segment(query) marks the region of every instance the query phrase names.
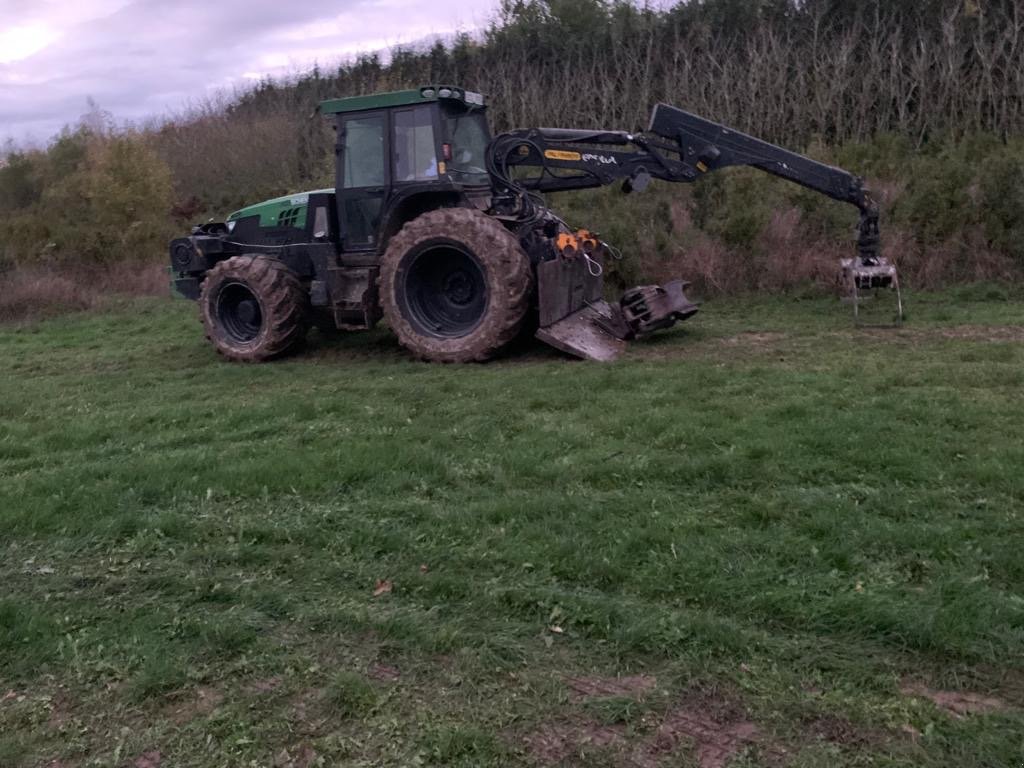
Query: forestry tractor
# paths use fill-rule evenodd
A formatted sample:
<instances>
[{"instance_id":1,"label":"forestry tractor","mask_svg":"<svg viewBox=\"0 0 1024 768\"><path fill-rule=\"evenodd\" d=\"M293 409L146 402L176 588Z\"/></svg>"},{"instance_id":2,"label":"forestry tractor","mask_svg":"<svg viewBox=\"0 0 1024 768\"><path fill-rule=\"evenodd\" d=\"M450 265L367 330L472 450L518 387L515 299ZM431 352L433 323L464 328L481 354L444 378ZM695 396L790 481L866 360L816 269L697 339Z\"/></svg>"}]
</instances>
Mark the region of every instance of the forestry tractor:
<instances>
[{"instance_id":1,"label":"forestry tractor","mask_svg":"<svg viewBox=\"0 0 1024 768\"><path fill-rule=\"evenodd\" d=\"M198 301L206 336L227 360L264 361L294 350L312 324L325 331L370 329L383 317L404 347L421 359L444 362L484 361L498 354L526 329L566 353L594 360L614 360L628 342L696 314L682 280L632 288L612 303L606 300L602 275L606 259L618 252L591 231L572 228L544 204L541 193L597 187L621 182L625 192L642 191L652 179L688 183L728 166L751 166L859 208L856 255L842 263L844 278L854 292L898 286L895 268L879 254L878 211L860 178L670 106L658 103L645 133L547 128L517 130L490 137L484 97L456 86L439 86L324 101L318 110L335 121L336 187L285 196L235 211L223 222L205 223L169 244L173 286L177 294Z\"/></svg>"}]
</instances>

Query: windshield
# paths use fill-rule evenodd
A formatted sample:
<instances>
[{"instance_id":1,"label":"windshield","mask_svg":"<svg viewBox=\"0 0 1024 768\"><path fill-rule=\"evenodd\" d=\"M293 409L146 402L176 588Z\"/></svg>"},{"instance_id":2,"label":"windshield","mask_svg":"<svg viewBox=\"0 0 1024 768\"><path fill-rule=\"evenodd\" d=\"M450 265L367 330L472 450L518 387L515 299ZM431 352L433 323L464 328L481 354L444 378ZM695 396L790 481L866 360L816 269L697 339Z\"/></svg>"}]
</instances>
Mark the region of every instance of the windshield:
<instances>
[{"instance_id":1,"label":"windshield","mask_svg":"<svg viewBox=\"0 0 1024 768\"><path fill-rule=\"evenodd\" d=\"M485 163L485 151L490 138L484 112L480 109L469 111L460 108L459 110L445 110L445 119L448 138L452 145L451 159L448 163L448 172L465 184L487 183L487 173Z\"/></svg>"}]
</instances>

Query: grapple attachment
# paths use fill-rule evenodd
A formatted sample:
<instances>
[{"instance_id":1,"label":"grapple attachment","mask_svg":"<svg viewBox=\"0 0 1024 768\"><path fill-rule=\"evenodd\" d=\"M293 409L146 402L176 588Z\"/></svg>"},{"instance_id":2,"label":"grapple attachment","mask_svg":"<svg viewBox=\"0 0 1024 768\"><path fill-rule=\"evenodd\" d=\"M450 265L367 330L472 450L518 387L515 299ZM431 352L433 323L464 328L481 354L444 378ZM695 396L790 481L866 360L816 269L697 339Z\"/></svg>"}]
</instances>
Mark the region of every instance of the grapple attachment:
<instances>
[{"instance_id":1,"label":"grapple attachment","mask_svg":"<svg viewBox=\"0 0 1024 768\"><path fill-rule=\"evenodd\" d=\"M542 262L537 266L540 326L536 334L537 338L563 351L585 359L610 362L620 355L628 341L668 327L695 314L699 308L684 295L689 284L679 279L661 286L655 285L640 286L627 290L616 304L611 304L603 299L603 283L600 253L589 249L583 250L561 238L557 258Z\"/></svg>"},{"instance_id":2,"label":"grapple attachment","mask_svg":"<svg viewBox=\"0 0 1024 768\"><path fill-rule=\"evenodd\" d=\"M620 300L619 308L623 320L630 330L630 338L645 335L654 331L672 326L675 322L685 320L698 312L699 308L688 299L683 291L691 284L679 279L660 286L654 285L637 287L626 291Z\"/></svg>"},{"instance_id":3,"label":"grapple attachment","mask_svg":"<svg viewBox=\"0 0 1024 768\"><path fill-rule=\"evenodd\" d=\"M855 323L862 325L860 309L862 303L876 296L879 290L890 290L894 292L896 301L895 325L901 325L904 315L901 290L896 266L881 256L868 260L859 258L841 259L839 280L841 287L846 293L847 300L853 303Z\"/></svg>"}]
</instances>

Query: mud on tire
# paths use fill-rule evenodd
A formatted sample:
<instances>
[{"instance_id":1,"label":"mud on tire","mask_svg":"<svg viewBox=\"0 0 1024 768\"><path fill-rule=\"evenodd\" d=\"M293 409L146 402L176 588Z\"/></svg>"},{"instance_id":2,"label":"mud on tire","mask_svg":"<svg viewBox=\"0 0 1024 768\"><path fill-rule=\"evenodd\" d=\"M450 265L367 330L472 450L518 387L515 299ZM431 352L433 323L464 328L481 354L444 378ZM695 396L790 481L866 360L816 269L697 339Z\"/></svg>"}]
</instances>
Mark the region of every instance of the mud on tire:
<instances>
[{"instance_id":1,"label":"mud on tire","mask_svg":"<svg viewBox=\"0 0 1024 768\"><path fill-rule=\"evenodd\" d=\"M265 256L241 255L222 261L209 271L202 285L199 303L202 322L207 336L219 353L229 360L243 362L259 362L283 355L297 347L305 337L309 321L308 296L297 276L278 260Z\"/></svg>"},{"instance_id":2,"label":"mud on tire","mask_svg":"<svg viewBox=\"0 0 1024 768\"><path fill-rule=\"evenodd\" d=\"M529 312L534 283L530 261L517 239L497 221L471 208L446 208L428 212L407 223L391 240L381 262L380 293L385 318L403 346L422 359L440 362L484 361L494 356L516 338Z\"/></svg>"}]
</instances>

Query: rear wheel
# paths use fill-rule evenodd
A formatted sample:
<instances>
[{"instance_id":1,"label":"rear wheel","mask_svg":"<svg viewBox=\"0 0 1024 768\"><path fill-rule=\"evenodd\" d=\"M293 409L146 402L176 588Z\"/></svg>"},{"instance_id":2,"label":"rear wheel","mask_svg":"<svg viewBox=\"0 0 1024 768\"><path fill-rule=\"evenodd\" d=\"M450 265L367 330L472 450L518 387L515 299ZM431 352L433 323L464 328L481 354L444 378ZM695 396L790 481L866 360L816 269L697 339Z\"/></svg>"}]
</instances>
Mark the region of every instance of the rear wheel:
<instances>
[{"instance_id":1,"label":"rear wheel","mask_svg":"<svg viewBox=\"0 0 1024 768\"><path fill-rule=\"evenodd\" d=\"M381 262L381 296L386 320L404 346L423 359L442 362L484 361L498 353L517 336L529 312L534 280L529 260L516 239L499 222L473 209L454 208L430 211L406 224L390 242Z\"/></svg>"},{"instance_id":2,"label":"rear wheel","mask_svg":"<svg viewBox=\"0 0 1024 768\"><path fill-rule=\"evenodd\" d=\"M199 301L202 321L208 338L220 354L232 361L259 362L285 354L293 349L304 339L308 322L308 297L298 277L278 260L264 256L245 255L227 259L210 270L203 282Z\"/></svg>"}]
</instances>

